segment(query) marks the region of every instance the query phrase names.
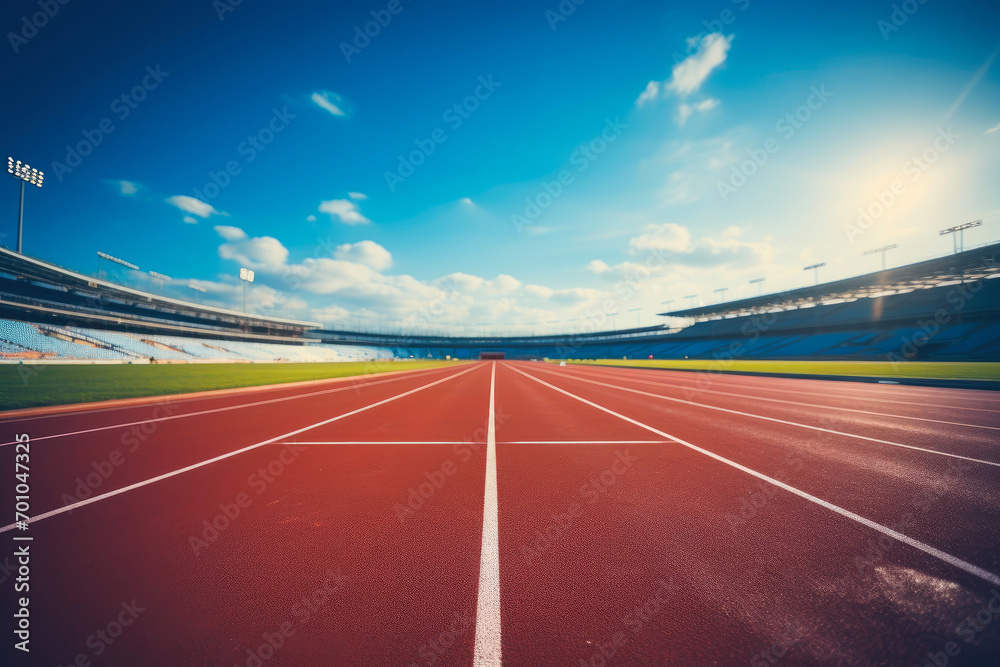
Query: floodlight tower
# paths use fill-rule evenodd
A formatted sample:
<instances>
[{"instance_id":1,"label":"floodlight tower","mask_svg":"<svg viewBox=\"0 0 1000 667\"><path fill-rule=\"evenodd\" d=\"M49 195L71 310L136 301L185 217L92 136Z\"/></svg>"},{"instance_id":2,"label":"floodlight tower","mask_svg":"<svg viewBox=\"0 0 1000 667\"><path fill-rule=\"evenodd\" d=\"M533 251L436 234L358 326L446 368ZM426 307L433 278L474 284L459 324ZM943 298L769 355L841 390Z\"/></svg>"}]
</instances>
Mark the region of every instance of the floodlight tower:
<instances>
[{"instance_id":1,"label":"floodlight tower","mask_svg":"<svg viewBox=\"0 0 1000 667\"><path fill-rule=\"evenodd\" d=\"M687 295L683 298L688 299L689 299L689 307L692 308L694 307L694 299L696 299L698 295L696 294L689 294L691 295Z\"/></svg>"},{"instance_id":2,"label":"floodlight tower","mask_svg":"<svg viewBox=\"0 0 1000 667\"><path fill-rule=\"evenodd\" d=\"M818 263L808 266L802 268L806 271L810 270L814 270L815 284L818 285L818 272L819 268L826 266L826 262L821 262L823 263Z\"/></svg>"},{"instance_id":3,"label":"floodlight tower","mask_svg":"<svg viewBox=\"0 0 1000 667\"><path fill-rule=\"evenodd\" d=\"M641 318L640 314L641 309L642 310L641 306L636 308L631 309L627 312L635 312L637 317L637 329L640 325Z\"/></svg>"},{"instance_id":4,"label":"floodlight tower","mask_svg":"<svg viewBox=\"0 0 1000 667\"><path fill-rule=\"evenodd\" d=\"M247 286L254 281L254 271L246 268L240 268L240 278L243 282L244 286L243 295L243 310L246 315L247 311Z\"/></svg>"},{"instance_id":5,"label":"floodlight tower","mask_svg":"<svg viewBox=\"0 0 1000 667\"><path fill-rule=\"evenodd\" d=\"M749 281L749 284L758 284L758 296L762 296L762 285L766 278L767 277L759 277Z\"/></svg>"},{"instance_id":6,"label":"floodlight tower","mask_svg":"<svg viewBox=\"0 0 1000 667\"><path fill-rule=\"evenodd\" d=\"M958 233L958 236L953 236L953 246L955 254L964 251L964 230L971 228L982 226L982 219L980 219L960 225L955 226L939 231L939 236Z\"/></svg>"},{"instance_id":7,"label":"floodlight tower","mask_svg":"<svg viewBox=\"0 0 1000 667\"><path fill-rule=\"evenodd\" d=\"M723 287L725 288L720 288L713 290L716 294L717 293L721 294L720 299L720 303L721 303L725 301L725 292L728 291L729 287Z\"/></svg>"},{"instance_id":8,"label":"floodlight tower","mask_svg":"<svg viewBox=\"0 0 1000 667\"><path fill-rule=\"evenodd\" d=\"M26 182L41 188L42 186L44 174L41 172L20 161L15 161L12 157L8 157L8 172L16 178L20 179L20 194L18 224L17 252L22 253L23 208L25 184Z\"/></svg>"},{"instance_id":9,"label":"floodlight tower","mask_svg":"<svg viewBox=\"0 0 1000 667\"><path fill-rule=\"evenodd\" d=\"M862 255L870 255L878 253L881 253L882 257L882 271L886 270L886 252L899 246L896 244L889 245L873 249L863 252Z\"/></svg>"}]
</instances>

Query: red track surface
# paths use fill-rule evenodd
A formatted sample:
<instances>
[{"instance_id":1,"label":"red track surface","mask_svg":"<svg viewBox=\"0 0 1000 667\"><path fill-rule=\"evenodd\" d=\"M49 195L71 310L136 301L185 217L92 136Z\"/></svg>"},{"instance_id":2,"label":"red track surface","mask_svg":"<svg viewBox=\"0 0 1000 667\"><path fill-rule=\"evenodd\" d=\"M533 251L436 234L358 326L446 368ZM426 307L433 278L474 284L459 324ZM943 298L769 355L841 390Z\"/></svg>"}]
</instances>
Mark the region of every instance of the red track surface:
<instances>
[{"instance_id":1,"label":"red track surface","mask_svg":"<svg viewBox=\"0 0 1000 667\"><path fill-rule=\"evenodd\" d=\"M499 633L504 665L787 664L1000 664L1000 460L1000 396L990 392L655 371L498 362L238 395L180 400L0 423L0 465L3 511L14 516L14 433L30 434L31 524L26 532L6 525L1 537L5 664L110 665L470 665L480 644ZM12 651L15 548L30 541L31 654ZM479 573L491 558L484 546L484 502L494 492L498 509L499 615L490 616L491 585ZM487 473L491 382L495 403L496 488Z\"/></svg>"}]
</instances>

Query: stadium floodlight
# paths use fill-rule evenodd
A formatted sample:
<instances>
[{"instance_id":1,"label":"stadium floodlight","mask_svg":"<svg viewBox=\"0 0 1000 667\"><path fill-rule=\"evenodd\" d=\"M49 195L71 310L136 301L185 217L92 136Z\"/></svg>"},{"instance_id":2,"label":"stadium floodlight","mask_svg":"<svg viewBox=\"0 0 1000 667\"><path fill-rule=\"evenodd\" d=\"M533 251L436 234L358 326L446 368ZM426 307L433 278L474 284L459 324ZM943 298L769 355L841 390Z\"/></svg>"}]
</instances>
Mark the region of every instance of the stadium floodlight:
<instances>
[{"instance_id":1,"label":"stadium floodlight","mask_svg":"<svg viewBox=\"0 0 1000 667\"><path fill-rule=\"evenodd\" d=\"M898 244L892 244L862 252L862 255L870 255L878 253L882 253L882 271L886 270L886 255L887 251L898 248Z\"/></svg>"},{"instance_id":2,"label":"stadium floodlight","mask_svg":"<svg viewBox=\"0 0 1000 667\"><path fill-rule=\"evenodd\" d=\"M15 161L12 157L8 157L8 173L21 180L20 187L20 194L18 224L17 253L22 253L23 208L25 184L26 182L41 188L43 183L44 173L35 169L20 161Z\"/></svg>"},{"instance_id":3,"label":"stadium floodlight","mask_svg":"<svg viewBox=\"0 0 1000 667\"><path fill-rule=\"evenodd\" d=\"M721 303L725 301L725 293L730 288L726 287L722 287L724 288L720 288L713 290L714 293L718 293L721 294L720 300L720 304Z\"/></svg>"},{"instance_id":4,"label":"stadium floodlight","mask_svg":"<svg viewBox=\"0 0 1000 667\"><path fill-rule=\"evenodd\" d=\"M807 266L802 269L806 271L810 270L814 270L815 284L818 285L818 272L819 268L826 267L826 262L821 262Z\"/></svg>"},{"instance_id":5,"label":"stadium floodlight","mask_svg":"<svg viewBox=\"0 0 1000 667\"><path fill-rule=\"evenodd\" d=\"M244 286L243 295L243 310L245 314L247 311L247 284L254 282L254 271L241 267L240 272L240 278L243 282Z\"/></svg>"},{"instance_id":6,"label":"stadium floodlight","mask_svg":"<svg viewBox=\"0 0 1000 667\"><path fill-rule=\"evenodd\" d=\"M958 236L953 236L953 246L955 254L964 251L964 230L981 226L983 221L981 219L955 226L939 231L939 236L958 233Z\"/></svg>"},{"instance_id":7,"label":"stadium floodlight","mask_svg":"<svg viewBox=\"0 0 1000 667\"><path fill-rule=\"evenodd\" d=\"M696 299L698 295L696 294L689 294L691 295L687 295L683 298L688 299L689 299L690 307L693 308L694 306L694 299Z\"/></svg>"},{"instance_id":8,"label":"stadium floodlight","mask_svg":"<svg viewBox=\"0 0 1000 667\"><path fill-rule=\"evenodd\" d=\"M766 278L767 277L759 277L749 281L749 284L758 284L758 296L761 296L762 292L762 285Z\"/></svg>"},{"instance_id":9,"label":"stadium floodlight","mask_svg":"<svg viewBox=\"0 0 1000 667\"><path fill-rule=\"evenodd\" d=\"M637 327L641 326L640 325L640 318L641 318L640 314L639 314L642 309L642 307L639 307L631 309L627 312L635 312L637 315Z\"/></svg>"},{"instance_id":10,"label":"stadium floodlight","mask_svg":"<svg viewBox=\"0 0 1000 667\"><path fill-rule=\"evenodd\" d=\"M166 282L171 282L172 278L164 274L150 270L147 274L152 278L154 286L160 295L162 295L163 289L163 284Z\"/></svg>"},{"instance_id":11,"label":"stadium floodlight","mask_svg":"<svg viewBox=\"0 0 1000 667\"><path fill-rule=\"evenodd\" d=\"M611 317L612 323L612 330L616 329L615 318L620 313L616 312L612 312L614 313L608 313L607 315Z\"/></svg>"}]
</instances>

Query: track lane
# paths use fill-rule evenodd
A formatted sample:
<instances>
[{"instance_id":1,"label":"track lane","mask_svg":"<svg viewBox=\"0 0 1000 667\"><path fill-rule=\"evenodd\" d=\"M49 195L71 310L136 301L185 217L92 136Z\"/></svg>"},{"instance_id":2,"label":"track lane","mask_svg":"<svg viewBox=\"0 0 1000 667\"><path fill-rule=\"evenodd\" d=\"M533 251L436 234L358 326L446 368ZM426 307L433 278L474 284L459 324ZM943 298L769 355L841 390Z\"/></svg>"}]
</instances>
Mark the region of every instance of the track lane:
<instances>
[{"instance_id":1,"label":"track lane","mask_svg":"<svg viewBox=\"0 0 1000 667\"><path fill-rule=\"evenodd\" d=\"M995 572L1000 572L1000 551L989 537L996 524L994 518L1000 511L1000 468L847 438L826 432L805 430L790 426L714 413L589 383L575 378L556 378L551 374L535 372L538 367L519 365L515 367L577 395L692 443L699 444L725 457L773 477L789 480L794 486L882 524L904 528L906 534ZM727 513L732 527L752 531L758 522L740 520L768 513L748 503L763 493L770 498L774 490L762 491L756 480L745 479L742 486L744 497L732 503Z\"/></svg>"},{"instance_id":2,"label":"track lane","mask_svg":"<svg viewBox=\"0 0 1000 667\"><path fill-rule=\"evenodd\" d=\"M731 503L739 504L745 475L682 447L646 445L629 451L638 460L593 504L579 495L579 485L610 467L608 447L499 447L502 553L506 581L505 654L507 665L550 663L556 655L587 661L616 638L623 640L613 661L622 664L746 664L799 628L803 631L787 648L787 664L864 664L865 659L897 662L922 658L920 651L948 638L959 615L988 597L981 581L913 549L893 549L859 574L854 557L867 551L872 531L789 494L772 497L769 506L780 519L759 521L754 530L733 534L725 516ZM585 505L581 516L542 550L532 547L539 533L558 523L552 514L566 514L573 500ZM662 605L655 604L661 577L677 589ZM658 611L636 624L635 607L650 604ZM572 399L550 392L545 401L559 403ZM588 418L592 411L578 402L578 418ZM936 615L913 615L913 609L933 608ZM525 545L532 551L531 563L526 563ZM980 658L993 649L978 647Z\"/></svg>"},{"instance_id":3,"label":"track lane","mask_svg":"<svg viewBox=\"0 0 1000 667\"><path fill-rule=\"evenodd\" d=\"M547 627L540 649L588 659L594 647L586 641L605 642L620 630L627 641L619 653L623 664L662 662L693 664L747 662L786 637L791 623L808 629L788 647L792 664L859 664L862 659L918 661L925 657L920 650L941 650L964 612L989 598L982 582L921 552L901 546L887 550L859 572L856 557L867 555L873 532L787 493L768 499L769 516L758 516L752 530L733 533L726 519L730 507L739 505L746 478L684 448L650 445L650 476L631 491L624 474L605 499L610 508L616 492L622 494L616 506L600 515L602 528L580 524L579 532L567 529L545 553L556 561L541 574L521 573L522 589L509 594L514 601L544 598L540 610L516 606L523 625ZM589 456L581 451L568 455L563 448L537 448L533 453L551 463L536 464L526 448L500 447L500 469L510 472L501 482L501 502L532 516L531 506L548 502L536 520L544 530L549 510L566 512L566 503L576 498L575 484L560 479L564 465L578 470L574 475L586 479L586 471L575 468ZM665 627L650 625L651 633L629 634L625 615L633 605L650 599L650 574L669 572L678 564L679 598L670 607L669 618L679 622ZM530 528L509 517L508 531L528 542L534 536ZM525 563L512 539L500 561ZM995 636L975 650L981 659L996 648ZM592 631L585 635L570 620L577 619ZM597 515L603 503L579 521ZM580 419L591 414L581 403ZM525 642L518 647L526 653L532 648ZM575 576L568 582L563 575L570 570ZM549 490L554 486L564 490L557 495ZM629 540L641 543L631 550Z\"/></svg>"},{"instance_id":4,"label":"track lane","mask_svg":"<svg viewBox=\"0 0 1000 667\"><path fill-rule=\"evenodd\" d=\"M302 447L272 444L34 525L30 527L39 552L32 569L41 591L32 609L38 631L38 658L53 664L71 661L77 651L93 655L85 641L102 619L110 619L121 601L134 599L144 609L133 629L107 650L107 659L119 664L248 664L247 650L260 646L287 621L294 630L269 664L399 664L437 656L436 664L466 664L472 652L486 448L421 445ZM448 405L477 415L479 428L487 422L489 367L482 365L459 377L370 409L375 421L390 420L394 415L434 413L441 422L451 422ZM328 570L346 577L342 587L328 594L306 621L296 604L326 585ZM424 483L433 490L418 508L405 512L396 511ZM229 524L217 517L238 502L241 493L251 500ZM466 424L454 423L448 438L467 441ZM456 406L450 383L460 384L465 403ZM59 590L60 597L43 595L45 590Z\"/></svg>"}]
</instances>

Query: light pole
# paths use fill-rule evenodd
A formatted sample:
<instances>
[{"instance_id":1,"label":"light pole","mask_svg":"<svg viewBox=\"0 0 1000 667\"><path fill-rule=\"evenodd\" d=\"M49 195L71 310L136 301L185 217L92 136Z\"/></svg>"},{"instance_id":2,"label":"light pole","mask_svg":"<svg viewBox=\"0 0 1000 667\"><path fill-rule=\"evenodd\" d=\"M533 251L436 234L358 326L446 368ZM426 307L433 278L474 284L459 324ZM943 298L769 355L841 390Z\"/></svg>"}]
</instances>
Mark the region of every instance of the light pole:
<instances>
[{"instance_id":1,"label":"light pole","mask_svg":"<svg viewBox=\"0 0 1000 667\"><path fill-rule=\"evenodd\" d=\"M169 276L155 271L150 270L148 272L153 281L154 287L156 291L154 292L162 296L163 294L163 283L173 281Z\"/></svg>"},{"instance_id":2,"label":"light pole","mask_svg":"<svg viewBox=\"0 0 1000 667\"><path fill-rule=\"evenodd\" d=\"M939 231L939 236L958 233L958 236L953 236L953 246L955 254L964 251L964 230L967 229L977 227L982 225L982 220L980 219L964 224L955 226Z\"/></svg>"},{"instance_id":3,"label":"light pole","mask_svg":"<svg viewBox=\"0 0 1000 667\"><path fill-rule=\"evenodd\" d=\"M721 293L720 302L721 303L725 301L725 292L730 288L726 287L723 287L725 288L720 288L713 290L716 293Z\"/></svg>"},{"instance_id":4,"label":"light pole","mask_svg":"<svg viewBox=\"0 0 1000 667\"><path fill-rule=\"evenodd\" d=\"M689 299L689 307L693 308L694 306L694 300L699 295L695 294L689 294L691 295L687 295L683 298L688 299Z\"/></svg>"},{"instance_id":5,"label":"light pole","mask_svg":"<svg viewBox=\"0 0 1000 667\"><path fill-rule=\"evenodd\" d=\"M863 252L862 255L870 255L878 253L882 253L882 271L886 270L886 251L897 248L897 244L889 245L873 249Z\"/></svg>"},{"instance_id":6,"label":"light pole","mask_svg":"<svg viewBox=\"0 0 1000 667\"><path fill-rule=\"evenodd\" d=\"M818 263L808 266L802 268L806 271L810 270L814 270L815 284L818 285L818 269L827 265L824 261L823 263Z\"/></svg>"},{"instance_id":7,"label":"light pole","mask_svg":"<svg viewBox=\"0 0 1000 667\"><path fill-rule=\"evenodd\" d=\"M41 188L42 186L44 174L36 169L31 168L30 166L19 161L14 161L12 157L8 157L8 172L21 181L20 186L20 193L18 223L17 252L22 253L23 208L25 184L26 182Z\"/></svg>"},{"instance_id":8,"label":"light pole","mask_svg":"<svg viewBox=\"0 0 1000 667\"><path fill-rule=\"evenodd\" d=\"M247 311L247 307L246 303L247 299L247 288L248 284L253 282L254 278L254 272L246 268L240 268L240 278L243 282L244 286L243 295L243 310L246 315Z\"/></svg>"},{"instance_id":9,"label":"light pole","mask_svg":"<svg viewBox=\"0 0 1000 667\"><path fill-rule=\"evenodd\" d=\"M139 267L132 263L126 261L114 256L98 251L97 254L99 258L98 278L102 280L101 259L104 259L127 268L138 271ZM121 278L120 270L118 276Z\"/></svg>"},{"instance_id":10,"label":"light pole","mask_svg":"<svg viewBox=\"0 0 1000 667\"><path fill-rule=\"evenodd\" d=\"M749 284L758 284L758 296L762 296L762 285L766 278L767 277L761 277L759 278L753 279L749 281Z\"/></svg>"},{"instance_id":11,"label":"light pole","mask_svg":"<svg viewBox=\"0 0 1000 667\"><path fill-rule=\"evenodd\" d=\"M188 287L193 290L199 293L203 294L207 292L207 289L202 287L191 284L189 284ZM196 302L200 303L200 297L196 296L195 298Z\"/></svg>"},{"instance_id":12,"label":"light pole","mask_svg":"<svg viewBox=\"0 0 1000 667\"><path fill-rule=\"evenodd\" d=\"M637 329L640 325L640 314L639 314L642 309L640 306L636 308L631 309L627 312L635 312L637 315Z\"/></svg>"},{"instance_id":13,"label":"light pole","mask_svg":"<svg viewBox=\"0 0 1000 667\"><path fill-rule=\"evenodd\" d=\"M612 330L616 330L615 318L620 313L616 312L615 312L607 314L611 317L612 321Z\"/></svg>"}]
</instances>

